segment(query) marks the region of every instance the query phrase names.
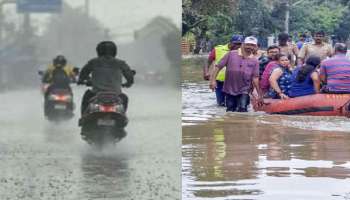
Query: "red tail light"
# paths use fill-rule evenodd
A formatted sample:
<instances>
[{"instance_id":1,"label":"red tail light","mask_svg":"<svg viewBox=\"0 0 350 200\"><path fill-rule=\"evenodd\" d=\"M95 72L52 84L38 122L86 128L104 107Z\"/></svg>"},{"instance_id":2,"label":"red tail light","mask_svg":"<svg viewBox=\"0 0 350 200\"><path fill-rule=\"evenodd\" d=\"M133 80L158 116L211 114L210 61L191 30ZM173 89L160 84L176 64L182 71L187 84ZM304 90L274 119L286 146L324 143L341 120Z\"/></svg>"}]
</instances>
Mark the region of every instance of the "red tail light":
<instances>
[{"instance_id":1,"label":"red tail light","mask_svg":"<svg viewBox=\"0 0 350 200\"><path fill-rule=\"evenodd\" d=\"M110 106L100 105L99 108L100 111L103 112L116 112L116 106L114 105Z\"/></svg>"},{"instance_id":2,"label":"red tail light","mask_svg":"<svg viewBox=\"0 0 350 200\"><path fill-rule=\"evenodd\" d=\"M59 95L55 98L59 101L65 101L67 98L68 97L61 95Z\"/></svg>"},{"instance_id":3,"label":"red tail light","mask_svg":"<svg viewBox=\"0 0 350 200\"><path fill-rule=\"evenodd\" d=\"M66 102L70 101L72 97L69 95L59 95L53 94L55 95L50 95L49 99L50 98L52 100L64 102Z\"/></svg>"}]
</instances>

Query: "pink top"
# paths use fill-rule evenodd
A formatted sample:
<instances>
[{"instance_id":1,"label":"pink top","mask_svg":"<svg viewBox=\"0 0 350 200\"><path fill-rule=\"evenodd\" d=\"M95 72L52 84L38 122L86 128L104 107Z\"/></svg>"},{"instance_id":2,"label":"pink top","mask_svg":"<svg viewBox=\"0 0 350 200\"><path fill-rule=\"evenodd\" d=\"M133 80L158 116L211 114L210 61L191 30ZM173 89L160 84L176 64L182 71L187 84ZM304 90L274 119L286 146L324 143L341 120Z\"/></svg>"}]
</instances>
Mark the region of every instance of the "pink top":
<instances>
[{"instance_id":1,"label":"pink top","mask_svg":"<svg viewBox=\"0 0 350 200\"><path fill-rule=\"evenodd\" d=\"M262 75L260 82L260 86L263 92L267 92L269 90L270 86L269 79L272 72L275 68L279 66L279 65L278 61L270 61L267 65Z\"/></svg>"},{"instance_id":2,"label":"pink top","mask_svg":"<svg viewBox=\"0 0 350 200\"><path fill-rule=\"evenodd\" d=\"M216 55L215 50L215 48L213 48L211 52L209 54L208 60L212 62L216 59L215 53Z\"/></svg>"}]
</instances>

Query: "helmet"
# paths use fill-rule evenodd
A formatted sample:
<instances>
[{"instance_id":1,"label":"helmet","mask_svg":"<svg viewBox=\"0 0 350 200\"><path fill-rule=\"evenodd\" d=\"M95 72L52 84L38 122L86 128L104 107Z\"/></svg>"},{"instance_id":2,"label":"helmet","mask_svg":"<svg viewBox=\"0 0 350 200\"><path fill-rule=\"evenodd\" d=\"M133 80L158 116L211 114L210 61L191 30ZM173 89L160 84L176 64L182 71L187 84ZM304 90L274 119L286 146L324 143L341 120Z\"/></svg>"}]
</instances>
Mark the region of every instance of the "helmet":
<instances>
[{"instance_id":1,"label":"helmet","mask_svg":"<svg viewBox=\"0 0 350 200\"><path fill-rule=\"evenodd\" d=\"M57 57L53 59L53 65L56 67L64 67L67 63L67 62L66 58L62 55L58 55Z\"/></svg>"},{"instance_id":2,"label":"helmet","mask_svg":"<svg viewBox=\"0 0 350 200\"><path fill-rule=\"evenodd\" d=\"M115 43L111 41L105 41L101 42L97 45L96 50L99 57L104 56L110 56L115 57L117 54L117 47Z\"/></svg>"}]
</instances>

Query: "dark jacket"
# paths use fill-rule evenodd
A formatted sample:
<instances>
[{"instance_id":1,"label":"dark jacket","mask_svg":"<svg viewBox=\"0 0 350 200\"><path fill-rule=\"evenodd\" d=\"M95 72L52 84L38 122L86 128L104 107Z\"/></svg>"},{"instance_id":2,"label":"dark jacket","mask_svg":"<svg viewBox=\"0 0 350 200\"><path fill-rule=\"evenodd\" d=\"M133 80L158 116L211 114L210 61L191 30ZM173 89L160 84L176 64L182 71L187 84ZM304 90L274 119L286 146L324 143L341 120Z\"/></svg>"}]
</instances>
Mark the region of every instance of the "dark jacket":
<instances>
[{"instance_id":1,"label":"dark jacket","mask_svg":"<svg viewBox=\"0 0 350 200\"><path fill-rule=\"evenodd\" d=\"M122 81L122 76L124 76L127 82L127 85L131 86L134 81L134 75L132 71L125 61L115 58L111 56L103 56L92 59L82 68L79 78L79 82L83 82L86 80L90 80L90 73L91 75L91 80L93 92L106 91L113 91L119 94L121 93Z\"/></svg>"}]
</instances>

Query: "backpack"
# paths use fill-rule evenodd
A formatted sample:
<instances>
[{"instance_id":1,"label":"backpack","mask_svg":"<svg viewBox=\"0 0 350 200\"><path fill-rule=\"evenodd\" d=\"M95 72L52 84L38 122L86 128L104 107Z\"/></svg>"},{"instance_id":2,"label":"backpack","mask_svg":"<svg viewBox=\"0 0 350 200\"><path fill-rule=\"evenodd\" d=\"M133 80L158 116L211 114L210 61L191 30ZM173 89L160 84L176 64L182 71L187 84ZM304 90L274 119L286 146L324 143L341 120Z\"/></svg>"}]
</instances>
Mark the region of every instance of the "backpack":
<instances>
[{"instance_id":1,"label":"backpack","mask_svg":"<svg viewBox=\"0 0 350 200\"><path fill-rule=\"evenodd\" d=\"M259 63L259 77L261 80L261 77L267 65L270 61L268 57L263 55L264 56L262 56L258 59Z\"/></svg>"},{"instance_id":2,"label":"backpack","mask_svg":"<svg viewBox=\"0 0 350 200\"><path fill-rule=\"evenodd\" d=\"M56 85L65 88L69 87L69 85L71 81L68 75L64 70L63 68L55 68L52 72L52 78L51 80L53 85Z\"/></svg>"}]
</instances>

